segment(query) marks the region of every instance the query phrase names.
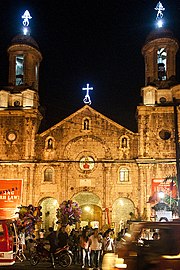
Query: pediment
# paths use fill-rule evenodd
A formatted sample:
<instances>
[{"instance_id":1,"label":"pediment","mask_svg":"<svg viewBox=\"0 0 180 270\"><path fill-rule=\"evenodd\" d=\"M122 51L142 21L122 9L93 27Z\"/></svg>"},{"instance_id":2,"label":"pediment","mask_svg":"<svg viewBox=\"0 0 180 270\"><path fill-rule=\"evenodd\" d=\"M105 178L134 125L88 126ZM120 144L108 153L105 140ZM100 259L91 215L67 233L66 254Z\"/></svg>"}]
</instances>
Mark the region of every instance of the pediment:
<instances>
[{"instance_id":1,"label":"pediment","mask_svg":"<svg viewBox=\"0 0 180 270\"><path fill-rule=\"evenodd\" d=\"M75 112L64 119L50 128L38 135L42 136L46 136L49 134L53 132L57 129L58 130L66 126L66 128L75 126L75 125L80 128L81 123L83 118L86 118L93 119L93 126L97 125L97 128L100 127L98 123L104 123L104 128L106 128L106 126L110 125L114 131L117 130L121 131L122 130L126 130L126 133L130 133L132 135L135 133L131 131L126 128L115 122L109 118L100 113L88 105L85 105L80 109Z\"/></svg>"}]
</instances>

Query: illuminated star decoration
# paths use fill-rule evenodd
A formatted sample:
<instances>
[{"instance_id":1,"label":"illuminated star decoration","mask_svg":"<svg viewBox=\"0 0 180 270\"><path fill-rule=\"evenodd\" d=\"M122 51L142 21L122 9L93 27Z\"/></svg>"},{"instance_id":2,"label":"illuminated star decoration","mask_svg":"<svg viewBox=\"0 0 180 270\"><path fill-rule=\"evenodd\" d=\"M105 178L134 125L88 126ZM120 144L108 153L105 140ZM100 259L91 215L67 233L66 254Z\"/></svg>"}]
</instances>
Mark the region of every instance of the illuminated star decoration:
<instances>
[{"instance_id":1,"label":"illuminated star decoration","mask_svg":"<svg viewBox=\"0 0 180 270\"><path fill-rule=\"evenodd\" d=\"M23 31L25 36L28 32L29 20L32 18L28 10L26 10L22 16L23 22L23 27L24 25Z\"/></svg>"},{"instance_id":2,"label":"illuminated star decoration","mask_svg":"<svg viewBox=\"0 0 180 270\"><path fill-rule=\"evenodd\" d=\"M85 99L84 97L83 101L84 103L90 105L91 105L91 100L89 94L89 90L93 90L93 87L89 87L89 85L88 83L86 88L83 88L81 89L86 91Z\"/></svg>"},{"instance_id":3,"label":"illuminated star decoration","mask_svg":"<svg viewBox=\"0 0 180 270\"><path fill-rule=\"evenodd\" d=\"M157 23L158 27L162 27L163 23L162 19L163 17L163 12L165 9L160 1L159 1L155 8L155 9L157 12L156 19L158 22Z\"/></svg>"}]
</instances>

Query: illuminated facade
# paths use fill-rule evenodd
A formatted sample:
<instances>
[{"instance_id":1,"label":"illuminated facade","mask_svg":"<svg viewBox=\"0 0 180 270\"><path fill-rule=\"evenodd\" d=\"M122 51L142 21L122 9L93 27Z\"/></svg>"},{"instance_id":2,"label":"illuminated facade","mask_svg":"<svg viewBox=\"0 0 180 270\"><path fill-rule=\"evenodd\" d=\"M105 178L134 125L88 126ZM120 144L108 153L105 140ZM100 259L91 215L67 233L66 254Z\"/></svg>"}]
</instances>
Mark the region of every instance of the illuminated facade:
<instances>
[{"instance_id":1,"label":"illuminated facade","mask_svg":"<svg viewBox=\"0 0 180 270\"><path fill-rule=\"evenodd\" d=\"M142 51L145 61L145 86L141 89L142 103L137 108L138 116L138 133L133 132L118 124L98 112L88 105L86 105L62 121L42 133L37 133L43 116L39 113L38 76L40 63L42 58L38 45L30 35L20 35L15 37L8 48L9 58L9 77L8 86L0 90L0 123L1 127L0 140L0 171L1 179L23 179L22 205L43 205L43 225L46 229L56 223L56 210L60 202L69 199L76 200L83 209L81 226L88 224L95 226L103 227L108 224L115 227L117 231L124 226L127 220L134 214L150 218L152 204L148 202L150 196L160 188L169 193L168 186L164 187L163 181L167 176L176 174L176 150L175 146L173 98L180 99L180 85L175 82L176 68L176 55L178 48L178 42L170 31L163 29L155 29L148 37Z\"/></svg>"}]
</instances>

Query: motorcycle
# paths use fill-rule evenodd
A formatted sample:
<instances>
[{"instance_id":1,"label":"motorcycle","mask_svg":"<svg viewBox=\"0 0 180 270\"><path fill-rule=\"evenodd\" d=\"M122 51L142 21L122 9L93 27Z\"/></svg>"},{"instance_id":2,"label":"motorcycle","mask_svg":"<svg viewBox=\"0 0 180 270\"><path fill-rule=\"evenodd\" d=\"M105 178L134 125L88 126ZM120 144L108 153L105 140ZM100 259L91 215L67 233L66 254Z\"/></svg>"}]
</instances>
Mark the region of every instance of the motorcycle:
<instances>
[{"instance_id":1,"label":"motorcycle","mask_svg":"<svg viewBox=\"0 0 180 270\"><path fill-rule=\"evenodd\" d=\"M45 243L40 242L35 244L35 250L30 256L30 263L32 266L36 266L40 261L45 262L50 261L51 259L51 255L48 249L46 248L45 247ZM59 263L60 266L64 268L65 268L71 265L72 263L72 259L73 255L71 251L69 250L69 246L65 246L62 248L57 248L54 254L54 259L55 263Z\"/></svg>"}]
</instances>

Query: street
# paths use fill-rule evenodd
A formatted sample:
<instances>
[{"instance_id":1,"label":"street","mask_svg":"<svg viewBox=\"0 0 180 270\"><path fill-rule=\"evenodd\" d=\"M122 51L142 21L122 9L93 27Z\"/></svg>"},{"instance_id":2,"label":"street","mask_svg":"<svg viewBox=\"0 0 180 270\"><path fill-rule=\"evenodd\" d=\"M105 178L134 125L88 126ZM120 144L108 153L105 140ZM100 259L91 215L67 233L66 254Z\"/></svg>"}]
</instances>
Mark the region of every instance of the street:
<instances>
[{"instance_id":1,"label":"street","mask_svg":"<svg viewBox=\"0 0 180 270\"><path fill-rule=\"evenodd\" d=\"M36 266L32 266L29 261L25 261L23 262L18 262L16 263L12 266L6 266L8 267L4 266L0 267L0 270L6 270L4 269L11 270L15 270L13 269L20 270L26 270L30 269L33 270L42 269L40 270L47 269L54 269L51 266L51 264L47 262L40 263ZM80 270L81 268L81 266L79 265L73 265L67 268L66 269L69 270ZM58 265L56 265L56 269L59 270L65 269L65 268L62 268Z\"/></svg>"}]
</instances>

